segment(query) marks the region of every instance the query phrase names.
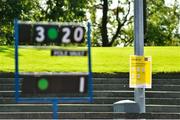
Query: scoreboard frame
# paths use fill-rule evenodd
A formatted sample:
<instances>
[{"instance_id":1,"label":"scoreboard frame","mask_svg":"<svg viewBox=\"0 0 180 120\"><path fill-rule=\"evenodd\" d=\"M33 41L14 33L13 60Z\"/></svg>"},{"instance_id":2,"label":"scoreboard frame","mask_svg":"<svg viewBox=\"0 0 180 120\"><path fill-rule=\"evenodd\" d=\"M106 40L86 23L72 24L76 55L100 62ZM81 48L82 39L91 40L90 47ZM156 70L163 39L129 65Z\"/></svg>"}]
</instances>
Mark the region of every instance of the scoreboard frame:
<instances>
[{"instance_id":1,"label":"scoreboard frame","mask_svg":"<svg viewBox=\"0 0 180 120\"><path fill-rule=\"evenodd\" d=\"M39 44L43 45L44 44L54 43L59 44L77 43L81 43L84 42L85 28L83 25L75 23L65 23L47 22L26 22L20 21L18 22L19 26L18 28L19 32L19 45L26 44L30 45Z\"/></svg>"},{"instance_id":2,"label":"scoreboard frame","mask_svg":"<svg viewBox=\"0 0 180 120\"><path fill-rule=\"evenodd\" d=\"M19 55L18 51L19 45L19 23L18 19L15 19L14 22L14 32L15 44L14 42L15 50L15 98L17 103L53 103L54 109L55 110L57 106L57 103L67 103L71 102L76 103L85 102L92 103L93 101L93 87L92 72L91 55L91 24L89 21L87 24L87 41L88 55L87 53L88 61L88 95L85 97L53 97L55 98L49 97L41 97L25 98L20 96L20 80L19 63ZM55 113L57 112L56 110Z\"/></svg>"}]
</instances>

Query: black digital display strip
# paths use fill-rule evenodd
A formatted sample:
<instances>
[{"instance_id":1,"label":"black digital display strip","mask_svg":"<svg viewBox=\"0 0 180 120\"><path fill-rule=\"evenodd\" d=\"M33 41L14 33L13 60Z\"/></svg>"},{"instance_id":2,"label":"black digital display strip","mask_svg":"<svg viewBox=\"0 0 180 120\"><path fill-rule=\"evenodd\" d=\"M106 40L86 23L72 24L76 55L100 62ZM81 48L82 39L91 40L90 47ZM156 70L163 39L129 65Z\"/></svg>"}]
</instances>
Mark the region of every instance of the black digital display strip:
<instances>
[{"instance_id":1,"label":"black digital display strip","mask_svg":"<svg viewBox=\"0 0 180 120\"><path fill-rule=\"evenodd\" d=\"M39 24L27 23L19 23L19 44L22 45L31 45L42 44L57 43L61 44L61 43L65 44L72 43L80 43L84 42L85 38L85 27L78 25L67 25L49 24L45 24L37 23Z\"/></svg>"},{"instance_id":2,"label":"black digital display strip","mask_svg":"<svg viewBox=\"0 0 180 120\"><path fill-rule=\"evenodd\" d=\"M87 50L76 50L62 49L51 49L51 56L87 56L88 53Z\"/></svg>"},{"instance_id":3,"label":"black digital display strip","mask_svg":"<svg viewBox=\"0 0 180 120\"><path fill-rule=\"evenodd\" d=\"M87 94L88 88L88 75L76 75L71 74L67 75L37 75L25 76L23 80L22 81L22 96L35 96L39 95L44 96L42 95L46 96L47 94L51 95L56 94L54 95L63 94L70 94L74 93Z\"/></svg>"}]
</instances>

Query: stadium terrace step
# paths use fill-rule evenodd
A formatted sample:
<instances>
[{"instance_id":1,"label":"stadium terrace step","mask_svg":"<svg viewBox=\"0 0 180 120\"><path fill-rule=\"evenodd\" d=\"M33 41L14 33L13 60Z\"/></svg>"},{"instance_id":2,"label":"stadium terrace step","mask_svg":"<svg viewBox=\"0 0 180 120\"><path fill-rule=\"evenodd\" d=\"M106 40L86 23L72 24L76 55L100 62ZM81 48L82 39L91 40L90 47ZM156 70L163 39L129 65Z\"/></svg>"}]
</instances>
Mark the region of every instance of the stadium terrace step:
<instances>
[{"instance_id":1,"label":"stadium terrace step","mask_svg":"<svg viewBox=\"0 0 180 120\"><path fill-rule=\"evenodd\" d=\"M149 104L154 105L180 105L180 98L146 98L146 104L149 105ZM92 103L97 104L113 104L115 102L122 100L134 100L134 97L94 97L94 102ZM0 97L0 104L15 104L16 102L14 98L12 97Z\"/></svg>"},{"instance_id":2,"label":"stadium terrace step","mask_svg":"<svg viewBox=\"0 0 180 120\"><path fill-rule=\"evenodd\" d=\"M94 91L94 97L133 97L134 95L134 91L124 91L118 90L116 91ZM180 91L146 91L146 97L149 98L180 98ZM14 97L15 93L15 91L0 91L0 96L3 97ZM74 96L76 96L75 93Z\"/></svg>"},{"instance_id":3,"label":"stadium terrace step","mask_svg":"<svg viewBox=\"0 0 180 120\"><path fill-rule=\"evenodd\" d=\"M94 90L134 90L131 88L129 88L129 85L125 84L94 84ZM171 91L180 91L180 85L154 85L153 84L152 89L145 89L148 91L168 91L166 90Z\"/></svg>"},{"instance_id":4,"label":"stadium terrace step","mask_svg":"<svg viewBox=\"0 0 180 120\"><path fill-rule=\"evenodd\" d=\"M113 111L113 107L112 104L59 104L59 112L111 112ZM0 104L0 112L51 112L52 110L52 104ZM161 112L174 113L180 113L180 106L178 105L146 105L146 111L149 112L158 112L163 113Z\"/></svg>"},{"instance_id":5,"label":"stadium terrace step","mask_svg":"<svg viewBox=\"0 0 180 120\"><path fill-rule=\"evenodd\" d=\"M113 111L112 104L59 104L59 112L106 112ZM51 112L52 110L52 104L0 104L0 112Z\"/></svg>"},{"instance_id":6,"label":"stadium terrace step","mask_svg":"<svg viewBox=\"0 0 180 120\"><path fill-rule=\"evenodd\" d=\"M125 90L130 91L128 90L133 90L133 89L128 87L130 86L126 84L94 84L94 90ZM180 85L154 85L153 84L152 89L148 89L145 91L168 91L166 90L171 91L180 91ZM1 84L0 87L0 91L6 90L11 91L13 91L15 89L15 85L13 84Z\"/></svg>"},{"instance_id":7,"label":"stadium terrace step","mask_svg":"<svg viewBox=\"0 0 180 120\"><path fill-rule=\"evenodd\" d=\"M129 83L129 78L93 78L93 83L96 84L123 84L128 85ZM164 79L160 78L162 79L153 78L152 81L153 85L180 85L180 78L178 79L179 78L173 79ZM15 84L14 78L7 78L3 77L5 78L0 78L0 84ZM24 78L20 78L20 83L21 81L21 80Z\"/></svg>"},{"instance_id":8,"label":"stadium terrace step","mask_svg":"<svg viewBox=\"0 0 180 120\"><path fill-rule=\"evenodd\" d=\"M59 104L59 118L62 119L114 119L118 118L123 119L136 119L134 118L141 119L180 119L180 79L178 78L175 79L165 78L158 79L158 78L153 79L153 89L146 89L146 112L148 113L140 114L114 113L113 112L113 106L112 108L113 103L122 100L128 100L126 99L133 100L134 98L134 89L129 88L129 78L115 78L111 77L107 78L102 77L97 77L93 78L94 88L94 102L91 104L84 103L78 104L71 103L67 104ZM14 89L15 85L14 78L10 78L6 77L2 78L1 76L0 81L0 119L52 119L52 104L24 104L21 103L17 105L14 97L15 93ZM20 84L23 78L23 76L20 80Z\"/></svg>"},{"instance_id":9,"label":"stadium terrace step","mask_svg":"<svg viewBox=\"0 0 180 120\"><path fill-rule=\"evenodd\" d=\"M133 113L122 113L104 112L59 112L58 115L59 119L120 119L118 118L125 119L175 119L180 118L180 114L178 113L143 113L139 114ZM35 119L33 118L40 119L52 119L52 112L18 112L0 112L0 119Z\"/></svg>"},{"instance_id":10,"label":"stadium terrace step","mask_svg":"<svg viewBox=\"0 0 180 120\"><path fill-rule=\"evenodd\" d=\"M94 82L93 80L94 84L124 84L128 85L129 83L129 78L93 78ZM180 79L161 79L153 78L152 80L152 84L155 85L163 85L161 84L166 85L178 85L179 84L180 86Z\"/></svg>"},{"instance_id":11,"label":"stadium terrace step","mask_svg":"<svg viewBox=\"0 0 180 120\"><path fill-rule=\"evenodd\" d=\"M134 91L124 91L118 90L120 91L94 91L94 96L97 97L115 97L113 96L120 97L133 97L134 95ZM180 92L178 91L179 92L175 91L146 91L146 97L149 98L180 98Z\"/></svg>"}]
</instances>

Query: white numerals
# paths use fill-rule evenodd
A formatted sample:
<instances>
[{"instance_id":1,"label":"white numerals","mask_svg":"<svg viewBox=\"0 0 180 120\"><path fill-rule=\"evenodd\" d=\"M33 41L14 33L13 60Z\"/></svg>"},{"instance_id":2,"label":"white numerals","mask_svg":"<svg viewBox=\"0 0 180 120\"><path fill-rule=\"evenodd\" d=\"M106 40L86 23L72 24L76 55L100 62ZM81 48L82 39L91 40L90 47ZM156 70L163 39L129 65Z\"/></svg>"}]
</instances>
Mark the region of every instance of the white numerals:
<instances>
[{"instance_id":1,"label":"white numerals","mask_svg":"<svg viewBox=\"0 0 180 120\"><path fill-rule=\"evenodd\" d=\"M72 32L70 28L66 27L62 29L62 31L64 34L64 36L62 38L62 43L70 43L71 41L71 39L75 41L76 42L81 42L82 38L83 40L84 35L84 31L82 27L79 27L75 28L74 32L72 36L73 38L70 39L71 32Z\"/></svg>"},{"instance_id":2,"label":"white numerals","mask_svg":"<svg viewBox=\"0 0 180 120\"><path fill-rule=\"evenodd\" d=\"M85 78L84 77L80 77L79 92L82 93L83 93L85 88Z\"/></svg>"},{"instance_id":3,"label":"white numerals","mask_svg":"<svg viewBox=\"0 0 180 120\"><path fill-rule=\"evenodd\" d=\"M62 38L62 43L70 43L70 41L69 37L71 33L71 30L68 28L63 28L62 31L63 32L65 33L63 37Z\"/></svg>"},{"instance_id":4,"label":"white numerals","mask_svg":"<svg viewBox=\"0 0 180 120\"><path fill-rule=\"evenodd\" d=\"M73 36L75 41L77 42L81 42L81 41L83 37L83 28L81 27L77 27L74 32L74 36Z\"/></svg>"},{"instance_id":5,"label":"white numerals","mask_svg":"<svg viewBox=\"0 0 180 120\"><path fill-rule=\"evenodd\" d=\"M35 40L38 42L43 42L45 38L45 34L44 36L45 31L43 27L42 26L38 26L37 28L36 26L37 35L39 36L36 36Z\"/></svg>"},{"instance_id":6,"label":"white numerals","mask_svg":"<svg viewBox=\"0 0 180 120\"><path fill-rule=\"evenodd\" d=\"M34 37L35 41L40 43L45 42L51 42L51 36L55 36L57 34L58 34L57 36L61 36L55 40L57 41L55 42L59 42L67 44L68 43L75 42L79 43L83 41L85 32L83 27L79 26L68 26L60 27L59 26L55 27L58 29L58 27L60 28L59 29L58 31L52 31L51 28L53 27L49 26L44 26L39 25L35 27L35 33L33 39Z\"/></svg>"}]
</instances>

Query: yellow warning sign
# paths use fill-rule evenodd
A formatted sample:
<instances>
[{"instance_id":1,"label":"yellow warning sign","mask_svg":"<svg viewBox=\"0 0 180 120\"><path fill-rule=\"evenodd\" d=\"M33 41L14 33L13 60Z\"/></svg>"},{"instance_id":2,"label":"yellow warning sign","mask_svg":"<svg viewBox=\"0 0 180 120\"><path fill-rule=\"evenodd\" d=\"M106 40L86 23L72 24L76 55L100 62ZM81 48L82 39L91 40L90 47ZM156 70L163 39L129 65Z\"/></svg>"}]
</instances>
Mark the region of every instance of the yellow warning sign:
<instances>
[{"instance_id":1,"label":"yellow warning sign","mask_svg":"<svg viewBox=\"0 0 180 120\"><path fill-rule=\"evenodd\" d=\"M152 86L152 58L150 57L138 56L132 55L134 56L130 56L130 82L129 82L130 84L130 88L151 88Z\"/></svg>"}]
</instances>

